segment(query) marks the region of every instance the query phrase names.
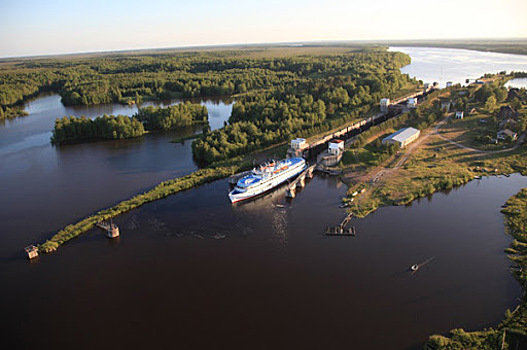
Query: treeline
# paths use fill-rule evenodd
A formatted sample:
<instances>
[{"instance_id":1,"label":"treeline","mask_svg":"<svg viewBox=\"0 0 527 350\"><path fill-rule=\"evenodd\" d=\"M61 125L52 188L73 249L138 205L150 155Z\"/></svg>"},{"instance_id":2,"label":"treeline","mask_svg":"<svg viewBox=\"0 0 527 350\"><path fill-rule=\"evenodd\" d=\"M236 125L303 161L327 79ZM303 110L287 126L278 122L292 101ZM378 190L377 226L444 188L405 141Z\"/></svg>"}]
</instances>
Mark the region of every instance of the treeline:
<instances>
[{"instance_id":1,"label":"treeline","mask_svg":"<svg viewBox=\"0 0 527 350\"><path fill-rule=\"evenodd\" d=\"M195 158L203 164L225 159L296 137L305 137L329 130L347 121L352 120L369 111L372 104L376 104L382 97L391 96L402 87L411 82L407 75L402 75L396 67L405 63L404 57L388 52L380 51L327 58L331 63L331 69L284 87L276 87L263 92L244 95L238 98L229 121L229 125L206 135L192 144Z\"/></svg>"},{"instance_id":2,"label":"treeline","mask_svg":"<svg viewBox=\"0 0 527 350\"><path fill-rule=\"evenodd\" d=\"M103 139L122 139L136 137L143 135L145 130L141 122L134 118L120 115L116 116L112 115L106 115L92 119L83 116L79 118L73 116L56 119L51 139L51 142L55 144L72 143L90 140Z\"/></svg>"},{"instance_id":3,"label":"treeline","mask_svg":"<svg viewBox=\"0 0 527 350\"><path fill-rule=\"evenodd\" d=\"M141 136L148 130L168 130L191 125L198 123L207 123L208 119L208 112L206 107L199 104L187 102L167 107L155 107L151 106L140 108L136 114L131 117L107 115L93 119L72 116L59 119L57 117L54 127L51 142L55 144L72 143L90 140L113 139L121 139L132 138Z\"/></svg>"},{"instance_id":4,"label":"treeline","mask_svg":"<svg viewBox=\"0 0 527 350\"><path fill-rule=\"evenodd\" d=\"M371 56L378 56L376 66L383 67L383 74L390 74L410 62L409 56L401 53L387 52L382 49L370 50L324 56L297 56L276 58L254 57L244 51L198 52L185 52L133 55L116 55L103 57L27 60L11 63L6 63L0 66L0 106L4 111L43 91L51 91L61 94L64 105L87 105L112 102L123 103L186 97L230 95L265 89L287 89L288 85L307 84L327 76L348 76L355 80L369 73L380 73L376 67L370 64Z\"/></svg>"},{"instance_id":5,"label":"treeline","mask_svg":"<svg viewBox=\"0 0 527 350\"><path fill-rule=\"evenodd\" d=\"M164 108L151 106L139 109L138 113L133 116L143 123L148 130L165 130L174 129L180 127L192 125L198 123L208 123L208 112L206 107L199 104L192 103L187 101L187 102L182 103Z\"/></svg>"}]
</instances>

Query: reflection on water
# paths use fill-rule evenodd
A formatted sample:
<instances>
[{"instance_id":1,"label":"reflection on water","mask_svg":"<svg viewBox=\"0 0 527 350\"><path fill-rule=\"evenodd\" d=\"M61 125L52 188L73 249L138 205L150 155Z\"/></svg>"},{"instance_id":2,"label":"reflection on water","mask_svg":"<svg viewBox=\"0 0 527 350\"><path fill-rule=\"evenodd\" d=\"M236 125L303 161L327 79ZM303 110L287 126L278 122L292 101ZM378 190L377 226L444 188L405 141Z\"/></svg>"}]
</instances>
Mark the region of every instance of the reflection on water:
<instances>
[{"instance_id":1,"label":"reflection on water","mask_svg":"<svg viewBox=\"0 0 527 350\"><path fill-rule=\"evenodd\" d=\"M104 114L114 114L133 115L137 110L137 106L125 106L117 104L108 104L92 106L63 107L57 94L47 94L26 103L27 116L11 120L0 126L0 160L2 167L0 174L0 218L3 228L0 238L0 256L12 254L24 246L49 236L58 229L103 207L107 207L170 178L186 175L198 168L192 158L191 141L180 144L169 143L173 139L201 131L201 126L190 127L184 130L152 133L136 139L112 140L55 147L50 144L51 130L56 119L66 115L85 116L91 118ZM212 129L219 127L230 117L233 101L211 100L192 100L207 105ZM159 103L166 106L178 101Z\"/></svg>"},{"instance_id":2,"label":"reflection on water","mask_svg":"<svg viewBox=\"0 0 527 350\"><path fill-rule=\"evenodd\" d=\"M486 73L497 73L501 71L527 71L527 56L520 55L486 52L458 49L433 48L419 47L394 47L389 48L390 51L398 51L406 53L410 55L412 59L411 64L402 68L401 72L428 83L438 82L441 87L445 87L448 81L465 85L465 80L470 79L474 80L482 76Z\"/></svg>"},{"instance_id":3,"label":"reflection on water","mask_svg":"<svg viewBox=\"0 0 527 350\"><path fill-rule=\"evenodd\" d=\"M78 106L64 107L60 101L60 96L55 94L43 94L42 96L26 103L26 111L30 114L27 116L8 120L0 126L0 156L5 154L35 147L50 146L51 131L54 125L55 119L65 116L71 116L93 118L107 114L133 116L139 108L135 105L105 104L90 106ZM230 100L212 99L191 99L191 101L206 106L209 112L209 123L212 130L223 127L224 123L230 116L234 102ZM157 102L146 102L141 106L168 106L180 103L179 100ZM201 131L201 127L196 127L194 132Z\"/></svg>"},{"instance_id":4,"label":"reflection on water","mask_svg":"<svg viewBox=\"0 0 527 350\"><path fill-rule=\"evenodd\" d=\"M0 326L6 335L1 340L13 343L1 348L63 348L92 349L97 347L136 348L143 343L149 347L216 348L224 346L235 348L328 348L401 349L417 346L433 333L445 333L456 326L471 330L497 324L506 308L515 308L520 288L509 272L504 250L511 240L504 235L503 218L498 209L506 199L527 185L527 180L515 174L509 178L488 178L445 193L439 193L408 207L385 207L364 219L352 221L358 236L348 239L324 236L324 229L341 221L346 212L338 207L346 189L336 177L316 176L291 200L286 200L284 186L252 201L232 206L228 199L228 180L220 180L146 205L114 219L121 230L120 240L108 240L98 228L68 243L57 252L28 264L21 250L26 244L44 240L60 227L170 177L191 172L196 167L191 158L190 143L174 144L167 142L175 135L160 133L135 140L109 141L55 148L36 140L1 155L0 196L2 231L0 235L0 281L10 281L0 291ZM31 115L0 126L0 150L49 131L55 117L72 112L61 106L56 95L33 101ZM211 103L211 123L221 126L231 112L227 104ZM107 106L99 106L74 112L100 114ZM116 106L112 113L131 113L134 107ZM408 273L408 267L422 261L418 273ZM101 324L111 325L113 332L101 332ZM442 58L433 55L424 58L431 63Z\"/></svg>"},{"instance_id":5,"label":"reflection on water","mask_svg":"<svg viewBox=\"0 0 527 350\"><path fill-rule=\"evenodd\" d=\"M287 209L283 208L275 208L273 211L273 227L274 235L279 243L283 246L286 246L288 242L287 221Z\"/></svg>"},{"instance_id":6,"label":"reflection on water","mask_svg":"<svg viewBox=\"0 0 527 350\"><path fill-rule=\"evenodd\" d=\"M156 346L171 344L176 336L181 347L210 348L222 343L237 348L258 338L264 348L274 348L277 341L285 348L308 347L339 348L351 342L358 348L379 349L407 349L423 341L432 333L444 333L454 327L463 327L470 330L492 325L501 320L505 308L515 308L521 290L509 272L503 249L511 242L504 234L500 205L511 195L527 184L527 179L517 175L474 181L447 194L438 193L429 200L415 201L413 206L383 208L362 220L353 219L351 225L357 227L357 237L328 237L323 234L325 227L338 223L346 213L337 207L346 187L338 188L336 178L316 175L293 201L286 201L284 186L253 201L232 206L227 198L228 180L222 180L149 204L118 217L115 221L122 228L120 245L109 246L102 232L95 230L62 248L60 253L41 259L38 273L31 274L22 260L3 273L32 277L32 286L53 297L46 304L54 305L52 318L36 297L23 298L10 293L7 299L0 290L0 308L9 299L46 315L46 322L40 322L38 317L25 322L24 339L41 338L46 334L47 344L74 344L76 330L88 327L91 319L112 319L116 333L133 330ZM100 343L125 345L122 338L99 332L85 341L87 347ZM77 308L82 299L80 310L90 316L69 324L62 321L72 306ZM131 323L126 316L130 305L135 305L145 322ZM97 298L109 290L118 295L119 299ZM58 304L53 302L63 293L74 296ZM105 267L86 283L86 275L94 274L98 266ZM158 331L168 323L171 327L166 336ZM171 315L177 310L177 318L164 318L162 309ZM54 274L54 284L50 285L43 276ZM417 272L409 272L409 266L420 264ZM60 337L53 331L59 324L62 331ZM374 338L372 331L386 335ZM16 322L6 329L16 329Z\"/></svg>"}]
</instances>

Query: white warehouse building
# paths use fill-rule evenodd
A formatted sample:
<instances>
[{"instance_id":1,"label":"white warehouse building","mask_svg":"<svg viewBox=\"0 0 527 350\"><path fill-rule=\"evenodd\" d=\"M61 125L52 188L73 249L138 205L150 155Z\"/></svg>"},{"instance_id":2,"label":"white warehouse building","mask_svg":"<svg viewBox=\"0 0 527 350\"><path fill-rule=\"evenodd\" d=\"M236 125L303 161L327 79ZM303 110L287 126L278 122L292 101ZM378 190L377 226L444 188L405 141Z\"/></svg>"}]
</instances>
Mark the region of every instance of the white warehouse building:
<instances>
[{"instance_id":1,"label":"white warehouse building","mask_svg":"<svg viewBox=\"0 0 527 350\"><path fill-rule=\"evenodd\" d=\"M415 140L420 136L420 130L410 127L401 129L394 133L386 137L382 140L382 144L397 144L402 148L409 144Z\"/></svg>"}]
</instances>

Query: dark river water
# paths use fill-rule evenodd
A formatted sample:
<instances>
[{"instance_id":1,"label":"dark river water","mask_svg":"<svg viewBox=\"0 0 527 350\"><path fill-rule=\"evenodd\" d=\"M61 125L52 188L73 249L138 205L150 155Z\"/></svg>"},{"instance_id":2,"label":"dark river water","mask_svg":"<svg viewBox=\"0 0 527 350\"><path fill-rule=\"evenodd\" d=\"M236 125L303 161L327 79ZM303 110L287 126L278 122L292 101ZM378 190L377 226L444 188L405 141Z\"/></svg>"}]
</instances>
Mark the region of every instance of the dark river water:
<instances>
[{"instance_id":1,"label":"dark river water","mask_svg":"<svg viewBox=\"0 0 527 350\"><path fill-rule=\"evenodd\" d=\"M1 349L25 348L64 349L181 347L185 348L286 349L299 348L360 349L418 349L431 333L445 333L454 328L478 329L499 323L506 308L515 308L521 289L508 270L509 264L503 251L511 241L504 233L503 217L498 210L505 200L527 185L527 179L518 175L474 181L447 194L440 193L406 207L386 207L362 220L352 220L358 237L325 237L324 227L338 223L346 213L337 207L347 188L335 178L317 176L291 201L286 201L283 187L256 201L234 206L227 201L228 180L218 181L144 206L114 219L121 229L121 237L111 241L96 229L66 244L56 252L29 262L23 254L23 246L43 241L63 226L170 178L187 174L198 168L191 156L190 142L175 145L170 139L200 130L151 134L138 139L52 147L48 142L55 117L66 115L134 114L135 107L108 105L77 108L62 107L59 96L49 95L26 104L30 115L0 125L0 271ZM212 129L221 127L231 113L232 101L206 100ZM408 271L410 265L427 261L415 274Z\"/></svg>"}]
</instances>

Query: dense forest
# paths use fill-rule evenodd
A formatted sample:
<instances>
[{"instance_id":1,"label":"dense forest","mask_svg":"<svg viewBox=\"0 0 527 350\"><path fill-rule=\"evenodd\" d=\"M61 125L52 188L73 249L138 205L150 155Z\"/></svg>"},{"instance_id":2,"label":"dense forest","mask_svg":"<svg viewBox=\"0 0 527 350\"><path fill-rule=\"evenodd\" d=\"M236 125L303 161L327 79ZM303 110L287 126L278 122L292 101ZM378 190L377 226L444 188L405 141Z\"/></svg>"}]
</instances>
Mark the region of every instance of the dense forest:
<instances>
[{"instance_id":1,"label":"dense forest","mask_svg":"<svg viewBox=\"0 0 527 350\"><path fill-rule=\"evenodd\" d=\"M208 123L208 112L206 107L199 104L192 103L187 101L187 102L182 103L164 108L151 106L139 109L138 113L133 116L143 123L148 130L165 130L174 129L180 127L192 125L198 123Z\"/></svg>"},{"instance_id":2,"label":"dense forest","mask_svg":"<svg viewBox=\"0 0 527 350\"><path fill-rule=\"evenodd\" d=\"M194 156L199 162L207 163L222 160L299 136L308 136L328 130L365 113L383 97L390 97L403 87L414 82L399 72L399 67L409 63L409 58L402 54L383 51L374 51L324 57L324 70L319 70L315 73L312 68L306 69L310 74L302 75L300 79L262 92L245 94L238 97L227 126L206 135L193 143ZM311 58L310 67L317 65L317 58Z\"/></svg>"},{"instance_id":3,"label":"dense forest","mask_svg":"<svg viewBox=\"0 0 527 350\"><path fill-rule=\"evenodd\" d=\"M110 115L106 115L93 119L82 117L64 117L60 119L56 119L51 140L53 144L71 143L88 140L105 139L121 139L141 136L146 132L142 123L136 119L120 115L116 116Z\"/></svg>"},{"instance_id":4,"label":"dense forest","mask_svg":"<svg viewBox=\"0 0 527 350\"><path fill-rule=\"evenodd\" d=\"M199 104L188 102L187 102L163 108L150 106L139 109L137 113L131 117L107 115L93 119L88 119L83 116L79 118L74 116L57 118L54 127L51 142L55 144L72 143L91 140L110 139L122 139L142 136L148 130L168 130L200 123L207 123L208 119L208 112L206 107Z\"/></svg>"},{"instance_id":5,"label":"dense forest","mask_svg":"<svg viewBox=\"0 0 527 350\"><path fill-rule=\"evenodd\" d=\"M121 54L80 57L49 58L30 60L3 61L0 65L0 115L13 114L13 109L20 105L23 101L44 91L51 91L61 94L64 105L87 105L112 102L123 103L136 103L141 101L188 97L229 95L270 88L283 88L287 85L302 83L325 76L335 76L363 72L371 72L368 56L377 54L379 63L389 72L409 63L409 57L401 53L387 53L385 49L375 48L364 49L356 48L341 48L334 53L331 48L325 48L326 56L319 52L315 55L297 55L293 53L282 57L266 56L266 49L244 50L150 53L146 54Z\"/></svg>"},{"instance_id":6,"label":"dense forest","mask_svg":"<svg viewBox=\"0 0 527 350\"><path fill-rule=\"evenodd\" d=\"M146 100L221 95L236 95L236 103L227 127L207 134L193 143L193 151L196 159L203 164L221 160L298 136L306 136L330 129L365 113L383 97L394 97L402 90L418 84L400 72L399 68L410 63L410 56L399 52L388 52L386 48L372 47L365 48L355 47L287 49L269 53L265 49L243 50L153 53L137 55L115 55L54 59L22 60L0 64L0 105L4 110L16 108L21 102L43 91L52 91L60 94L65 105L86 105L111 102L140 103ZM170 109L149 107L141 110L135 117L142 122L147 130L168 129L205 121L205 110L184 104ZM99 135L104 138L116 134L117 138L140 134L134 127L132 132L122 132L122 127L108 133L108 124L97 135L94 128L69 118L70 123L86 132L88 138ZM83 133L62 132L56 128L54 141L61 142L63 133L80 137Z\"/></svg>"}]
</instances>

